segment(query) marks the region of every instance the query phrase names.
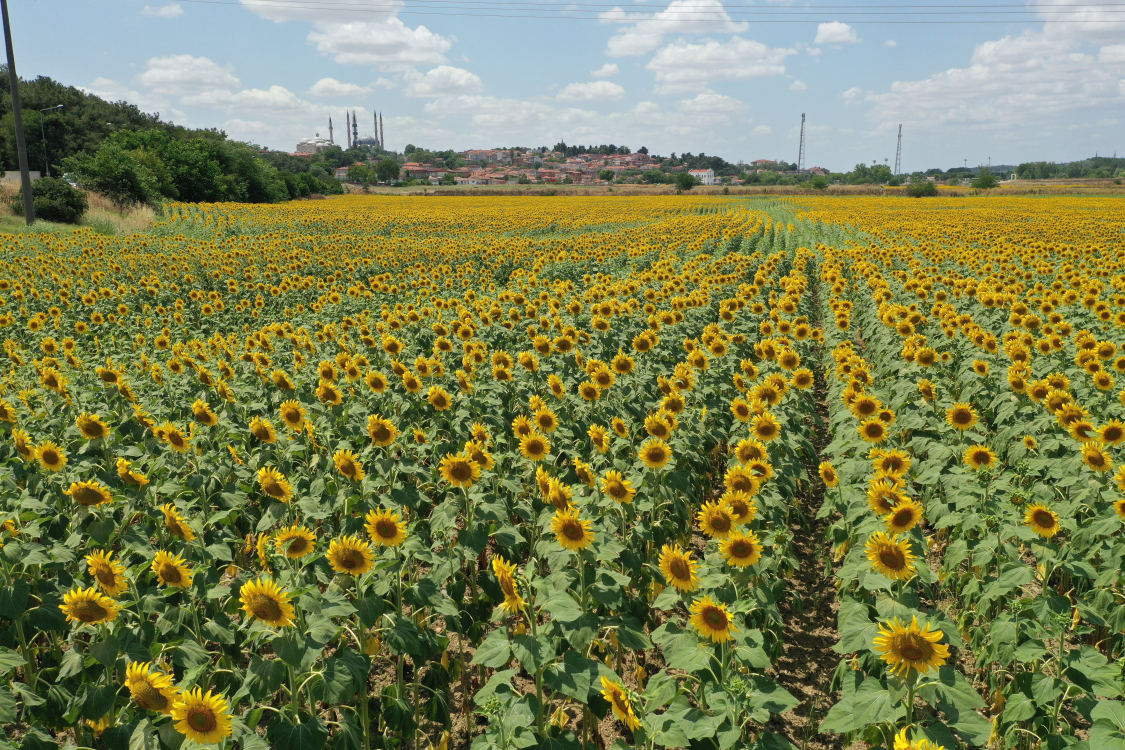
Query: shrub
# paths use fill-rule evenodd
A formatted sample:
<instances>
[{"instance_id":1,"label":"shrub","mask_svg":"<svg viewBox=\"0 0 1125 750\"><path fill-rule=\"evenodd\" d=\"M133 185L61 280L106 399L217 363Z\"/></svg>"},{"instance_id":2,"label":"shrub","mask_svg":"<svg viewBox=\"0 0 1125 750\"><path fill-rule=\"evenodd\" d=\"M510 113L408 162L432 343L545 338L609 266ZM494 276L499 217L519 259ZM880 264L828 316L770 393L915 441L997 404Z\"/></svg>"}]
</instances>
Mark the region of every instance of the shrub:
<instances>
[{"instance_id":1,"label":"shrub","mask_svg":"<svg viewBox=\"0 0 1125 750\"><path fill-rule=\"evenodd\" d=\"M827 188L829 184L828 178L822 175L817 175L811 179L811 187L818 190L822 190Z\"/></svg>"},{"instance_id":2,"label":"shrub","mask_svg":"<svg viewBox=\"0 0 1125 750\"><path fill-rule=\"evenodd\" d=\"M74 188L65 180L57 178L41 178L32 184L33 205L35 217L47 221L76 224L89 207L84 193ZM13 212L22 215L24 210L22 187L11 200L10 205Z\"/></svg>"},{"instance_id":3,"label":"shrub","mask_svg":"<svg viewBox=\"0 0 1125 750\"><path fill-rule=\"evenodd\" d=\"M978 189L991 189L997 187L1000 181L997 175L988 167L981 167L978 176L972 180L971 187Z\"/></svg>"},{"instance_id":4,"label":"shrub","mask_svg":"<svg viewBox=\"0 0 1125 750\"><path fill-rule=\"evenodd\" d=\"M691 190L697 183L696 178L687 172L681 172L675 176L675 184L678 190Z\"/></svg>"},{"instance_id":5,"label":"shrub","mask_svg":"<svg viewBox=\"0 0 1125 750\"><path fill-rule=\"evenodd\" d=\"M917 198L938 196L938 190L935 184L928 180L922 180L913 183L908 186L905 191L908 196Z\"/></svg>"}]
</instances>

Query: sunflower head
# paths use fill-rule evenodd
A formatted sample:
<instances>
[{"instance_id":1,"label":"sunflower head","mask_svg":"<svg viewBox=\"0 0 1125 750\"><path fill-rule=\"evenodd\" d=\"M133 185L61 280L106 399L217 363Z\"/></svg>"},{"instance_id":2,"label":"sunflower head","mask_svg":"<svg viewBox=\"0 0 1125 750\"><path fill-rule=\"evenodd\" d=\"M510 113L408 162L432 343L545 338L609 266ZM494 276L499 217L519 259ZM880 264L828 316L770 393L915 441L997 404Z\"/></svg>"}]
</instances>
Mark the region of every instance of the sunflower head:
<instances>
[{"instance_id":1,"label":"sunflower head","mask_svg":"<svg viewBox=\"0 0 1125 750\"><path fill-rule=\"evenodd\" d=\"M924 513L921 504L912 498L901 498L897 504L892 507L889 513L884 516L884 522L888 530L895 533L905 533L924 520Z\"/></svg>"},{"instance_id":2,"label":"sunflower head","mask_svg":"<svg viewBox=\"0 0 1125 750\"><path fill-rule=\"evenodd\" d=\"M734 529L737 523L735 515L728 504L721 498L717 501L704 503L701 510L696 516L703 533L712 538L721 539L727 538Z\"/></svg>"},{"instance_id":3,"label":"sunflower head","mask_svg":"<svg viewBox=\"0 0 1125 750\"><path fill-rule=\"evenodd\" d=\"M365 472L362 464L354 452L350 450L341 449L334 454L333 458L337 471L346 478L352 481L358 482L363 480L365 476Z\"/></svg>"},{"instance_id":4,"label":"sunflower head","mask_svg":"<svg viewBox=\"0 0 1125 750\"><path fill-rule=\"evenodd\" d=\"M400 518L398 513L388 509L382 508L376 510L369 511L366 517L366 528L368 535L376 546L383 546L394 547L401 546L407 539L406 524Z\"/></svg>"},{"instance_id":5,"label":"sunflower head","mask_svg":"<svg viewBox=\"0 0 1125 750\"><path fill-rule=\"evenodd\" d=\"M720 551L727 563L736 567L745 567L756 564L761 558L763 547L759 538L756 533L736 531L720 542Z\"/></svg>"},{"instance_id":6,"label":"sunflower head","mask_svg":"<svg viewBox=\"0 0 1125 750\"><path fill-rule=\"evenodd\" d=\"M272 627L286 627L292 625L295 612L288 593L272 580L260 578L242 585L240 592L241 609L251 618L263 622Z\"/></svg>"},{"instance_id":7,"label":"sunflower head","mask_svg":"<svg viewBox=\"0 0 1125 750\"><path fill-rule=\"evenodd\" d=\"M640 459L647 467L655 469L662 468L672 459L672 451L668 445L664 440L657 438L651 438L642 444L638 452Z\"/></svg>"},{"instance_id":8,"label":"sunflower head","mask_svg":"<svg viewBox=\"0 0 1125 750\"><path fill-rule=\"evenodd\" d=\"M866 555L875 571L893 580L905 580L913 577L916 571L913 563L916 558L911 549L909 541L905 539L899 541L898 535L891 536L885 532L880 531L872 535L866 543Z\"/></svg>"},{"instance_id":9,"label":"sunflower head","mask_svg":"<svg viewBox=\"0 0 1125 750\"><path fill-rule=\"evenodd\" d=\"M312 531L302 526L292 525L277 532L274 538L275 546L279 554L282 554L291 559L299 559L311 553L315 547L315 536Z\"/></svg>"},{"instance_id":10,"label":"sunflower head","mask_svg":"<svg viewBox=\"0 0 1125 750\"><path fill-rule=\"evenodd\" d=\"M202 688L196 687L191 691L181 694L173 706L172 717L176 731L199 744L216 744L232 734L232 729L229 705L225 699L211 692L203 693Z\"/></svg>"},{"instance_id":11,"label":"sunflower head","mask_svg":"<svg viewBox=\"0 0 1125 750\"><path fill-rule=\"evenodd\" d=\"M666 583L681 592L688 592L693 590L699 585L699 580L696 574L697 564L692 560L690 552L684 552L679 545L664 545L659 558L659 566Z\"/></svg>"},{"instance_id":12,"label":"sunflower head","mask_svg":"<svg viewBox=\"0 0 1125 750\"><path fill-rule=\"evenodd\" d=\"M63 604L58 606L66 617L66 622L77 622L81 624L94 624L115 620L121 607L112 599L92 587L84 589L78 586L65 594Z\"/></svg>"},{"instance_id":13,"label":"sunflower head","mask_svg":"<svg viewBox=\"0 0 1125 750\"><path fill-rule=\"evenodd\" d=\"M178 697L172 678L154 668L151 662L141 663L133 661L126 667L125 685L129 690L133 701L145 710L158 712L167 715L171 715L174 704Z\"/></svg>"},{"instance_id":14,"label":"sunflower head","mask_svg":"<svg viewBox=\"0 0 1125 750\"><path fill-rule=\"evenodd\" d=\"M551 522L551 531L555 534L558 544L565 549L576 551L581 551L587 548L593 541L593 534L591 530L591 522L580 518L578 508L570 508L563 510L557 510Z\"/></svg>"},{"instance_id":15,"label":"sunflower head","mask_svg":"<svg viewBox=\"0 0 1125 750\"><path fill-rule=\"evenodd\" d=\"M920 627L916 615L908 626L895 618L879 627L879 635L874 638L875 649L893 672L901 677L906 677L912 669L920 674L941 667L949 657L949 647L940 643L943 633L939 630L932 630L929 622Z\"/></svg>"},{"instance_id":16,"label":"sunflower head","mask_svg":"<svg viewBox=\"0 0 1125 750\"><path fill-rule=\"evenodd\" d=\"M355 576L361 575L370 570L374 563L374 558L369 544L363 541L357 536L348 535L332 540L326 556L332 569L338 573L347 574Z\"/></svg>"},{"instance_id":17,"label":"sunflower head","mask_svg":"<svg viewBox=\"0 0 1125 750\"><path fill-rule=\"evenodd\" d=\"M1035 503L1027 507L1024 518L1024 523L1038 535L1046 539L1050 539L1062 529L1058 516L1054 511L1039 503Z\"/></svg>"},{"instance_id":18,"label":"sunflower head","mask_svg":"<svg viewBox=\"0 0 1125 750\"><path fill-rule=\"evenodd\" d=\"M724 604L713 601L710 596L705 596L693 602L690 608L691 615L690 622L700 634L716 643L723 643L731 640L732 633L738 630L734 623L733 617Z\"/></svg>"}]
</instances>

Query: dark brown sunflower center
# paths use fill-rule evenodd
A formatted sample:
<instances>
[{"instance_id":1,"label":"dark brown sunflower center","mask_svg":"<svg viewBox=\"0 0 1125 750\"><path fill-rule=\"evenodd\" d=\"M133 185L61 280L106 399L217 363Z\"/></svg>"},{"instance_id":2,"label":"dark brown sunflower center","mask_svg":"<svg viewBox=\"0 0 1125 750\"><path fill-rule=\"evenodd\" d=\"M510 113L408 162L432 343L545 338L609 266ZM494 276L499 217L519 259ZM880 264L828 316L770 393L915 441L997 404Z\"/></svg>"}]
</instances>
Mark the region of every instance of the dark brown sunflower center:
<instances>
[{"instance_id":1,"label":"dark brown sunflower center","mask_svg":"<svg viewBox=\"0 0 1125 750\"><path fill-rule=\"evenodd\" d=\"M656 463L662 462L666 459L666 455L663 449L656 447L650 449L648 453L648 457L651 462Z\"/></svg>"},{"instance_id":2,"label":"dark brown sunflower center","mask_svg":"<svg viewBox=\"0 0 1125 750\"><path fill-rule=\"evenodd\" d=\"M914 520L914 514L912 509L903 509L895 512L892 522L897 526L906 526Z\"/></svg>"},{"instance_id":3,"label":"dark brown sunflower center","mask_svg":"<svg viewBox=\"0 0 1125 750\"><path fill-rule=\"evenodd\" d=\"M304 553L309 547L309 541L302 537L294 537L288 542L287 551L288 555L299 555Z\"/></svg>"},{"instance_id":4,"label":"dark brown sunflower center","mask_svg":"<svg viewBox=\"0 0 1125 750\"><path fill-rule=\"evenodd\" d=\"M686 561L683 558L677 557L670 561L669 565L669 569L674 578L683 580L690 578L690 569Z\"/></svg>"},{"instance_id":5,"label":"dark brown sunflower center","mask_svg":"<svg viewBox=\"0 0 1125 750\"><path fill-rule=\"evenodd\" d=\"M382 519L375 526L377 534L382 538L387 539L392 539L397 536L398 532L397 524L388 519Z\"/></svg>"},{"instance_id":6,"label":"dark brown sunflower center","mask_svg":"<svg viewBox=\"0 0 1125 750\"><path fill-rule=\"evenodd\" d=\"M214 713L208 706L202 705L190 707L188 712L187 719L188 724L195 730L202 733L213 731L217 726L217 719Z\"/></svg>"},{"instance_id":7,"label":"dark brown sunflower center","mask_svg":"<svg viewBox=\"0 0 1125 750\"><path fill-rule=\"evenodd\" d=\"M375 441L383 442L389 439L390 433L386 426L381 423L372 430L372 436Z\"/></svg>"},{"instance_id":8,"label":"dark brown sunflower center","mask_svg":"<svg viewBox=\"0 0 1125 750\"><path fill-rule=\"evenodd\" d=\"M1033 519L1035 524L1040 527L1049 528L1054 526L1054 518L1048 511L1040 510L1035 513Z\"/></svg>"},{"instance_id":9,"label":"dark brown sunflower center","mask_svg":"<svg viewBox=\"0 0 1125 750\"><path fill-rule=\"evenodd\" d=\"M76 618L86 623L98 622L105 618L108 614L107 610L95 601L84 601L76 604L71 607L71 611Z\"/></svg>"},{"instance_id":10,"label":"dark brown sunflower center","mask_svg":"<svg viewBox=\"0 0 1125 750\"><path fill-rule=\"evenodd\" d=\"M48 465L54 465L60 462L60 455L53 449L44 449L41 454L42 461Z\"/></svg>"},{"instance_id":11,"label":"dark brown sunflower center","mask_svg":"<svg viewBox=\"0 0 1125 750\"><path fill-rule=\"evenodd\" d=\"M900 637L898 650L902 658L908 661L915 662L920 662L928 660L933 652L932 645L926 640L918 635L908 634Z\"/></svg>"},{"instance_id":12,"label":"dark brown sunflower center","mask_svg":"<svg viewBox=\"0 0 1125 750\"><path fill-rule=\"evenodd\" d=\"M896 547L884 547L880 552L880 560L884 566L894 571L901 570L905 565L905 557L901 550Z\"/></svg>"},{"instance_id":13,"label":"dark brown sunflower center","mask_svg":"<svg viewBox=\"0 0 1125 750\"><path fill-rule=\"evenodd\" d=\"M113 586L116 582L116 578L113 571L109 566L103 565L98 565L94 570L95 577L102 586Z\"/></svg>"},{"instance_id":14,"label":"dark brown sunflower center","mask_svg":"<svg viewBox=\"0 0 1125 750\"><path fill-rule=\"evenodd\" d=\"M166 563L161 566L159 573L160 577L169 584L178 585L182 580L182 576L180 570L174 565L170 563Z\"/></svg>"},{"instance_id":15,"label":"dark brown sunflower center","mask_svg":"<svg viewBox=\"0 0 1125 750\"><path fill-rule=\"evenodd\" d=\"M256 618L270 622L275 621L281 618L282 612L280 605L276 600L263 594L257 594L252 597L248 603L249 608Z\"/></svg>"},{"instance_id":16,"label":"dark brown sunflower center","mask_svg":"<svg viewBox=\"0 0 1125 750\"><path fill-rule=\"evenodd\" d=\"M103 501L104 497L100 491L95 488L87 487L82 487L73 493L73 497L76 502L84 506L90 506L95 505Z\"/></svg>"},{"instance_id":17,"label":"dark brown sunflower center","mask_svg":"<svg viewBox=\"0 0 1125 750\"><path fill-rule=\"evenodd\" d=\"M451 465L450 470L450 474L455 480L462 481L468 479L471 475L471 471L468 465L463 462L456 462Z\"/></svg>"},{"instance_id":18,"label":"dark brown sunflower center","mask_svg":"<svg viewBox=\"0 0 1125 750\"><path fill-rule=\"evenodd\" d=\"M583 539L586 532L581 524L582 523L572 520L563 525L563 533L567 538L575 541L579 541Z\"/></svg>"},{"instance_id":19,"label":"dark brown sunflower center","mask_svg":"<svg viewBox=\"0 0 1125 750\"><path fill-rule=\"evenodd\" d=\"M724 611L716 607L709 607L702 612L702 619L712 628L718 630L724 630L728 624L728 620Z\"/></svg>"},{"instance_id":20,"label":"dark brown sunflower center","mask_svg":"<svg viewBox=\"0 0 1125 750\"><path fill-rule=\"evenodd\" d=\"M357 569L363 566L363 556L358 550L345 550L339 554L338 559L339 566L347 570Z\"/></svg>"},{"instance_id":21,"label":"dark brown sunflower center","mask_svg":"<svg viewBox=\"0 0 1125 750\"><path fill-rule=\"evenodd\" d=\"M621 482L615 481L608 486L608 493L615 498L620 498L627 495L627 491L624 485Z\"/></svg>"},{"instance_id":22,"label":"dark brown sunflower center","mask_svg":"<svg viewBox=\"0 0 1125 750\"><path fill-rule=\"evenodd\" d=\"M728 531L731 527L731 519L724 514L715 514L710 520L710 524L713 530L720 532Z\"/></svg>"},{"instance_id":23,"label":"dark brown sunflower center","mask_svg":"<svg viewBox=\"0 0 1125 750\"><path fill-rule=\"evenodd\" d=\"M136 682L131 686L131 690L134 701L147 710L162 711L168 706L168 699L148 681L144 681Z\"/></svg>"},{"instance_id":24,"label":"dark brown sunflower center","mask_svg":"<svg viewBox=\"0 0 1125 750\"><path fill-rule=\"evenodd\" d=\"M736 539L729 547L732 557L739 558L747 558L753 555L754 551L754 545L746 539Z\"/></svg>"}]
</instances>

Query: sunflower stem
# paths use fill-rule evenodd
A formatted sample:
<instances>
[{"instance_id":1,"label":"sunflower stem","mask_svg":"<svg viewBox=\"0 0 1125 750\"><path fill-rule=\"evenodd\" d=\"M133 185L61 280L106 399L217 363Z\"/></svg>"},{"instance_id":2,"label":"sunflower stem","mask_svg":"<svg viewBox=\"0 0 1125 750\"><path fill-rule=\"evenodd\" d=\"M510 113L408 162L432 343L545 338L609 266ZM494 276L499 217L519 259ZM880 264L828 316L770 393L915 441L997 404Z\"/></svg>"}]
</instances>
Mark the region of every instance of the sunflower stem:
<instances>
[{"instance_id":1,"label":"sunflower stem","mask_svg":"<svg viewBox=\"0 0 1125 750\"><path fill-rule=\"evenodd\" d=\"M26 662L24 667L25 675L29 686L34 693L37 682L37 672L35 656L30 649L23 625L22 616L15 619L17 634L21 647L22 655Z\"/></svg>"},{"instance_id":2,"label":"sunflower stem","mask_svg":"<svg viewBox=\"0 0 1125 750\"><path fill-rule=\"evenodd\" d=\"M289 667L290 689L290 706L294 722L297 723L300 706L299 692L296 672L293 667Z\"/></svg>"}]
</instances>

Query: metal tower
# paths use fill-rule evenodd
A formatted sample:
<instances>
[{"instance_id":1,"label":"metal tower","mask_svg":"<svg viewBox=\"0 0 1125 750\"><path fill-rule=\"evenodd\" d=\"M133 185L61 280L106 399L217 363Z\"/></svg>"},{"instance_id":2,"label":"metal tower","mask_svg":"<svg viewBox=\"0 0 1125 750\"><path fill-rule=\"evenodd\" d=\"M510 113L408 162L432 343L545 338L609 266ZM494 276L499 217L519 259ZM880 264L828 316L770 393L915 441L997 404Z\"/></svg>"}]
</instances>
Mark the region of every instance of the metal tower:
<instances>
[{"instance_id":1,"label":"metal tower","mask_svg":"<svg viewBox=\"0 0 1125 750\"><path fill-rule=\"evenodd\" d=\"M804 170L805 149L805 113L801 113L801 118L800 142L799 153L797 164L797 172Z\"/></svg>"},{"instance_id":2,"label":"metal tower","mask_svg":"<svg viewBox=\"0 0 1125 750\"><path fill-rule=\"evenodd\" d=\"M894 171L895 176L899 175L901 170L901 156L902 134L902 124L899 124L896 153L896 159Z\"/></svg>"}]
</instances>

